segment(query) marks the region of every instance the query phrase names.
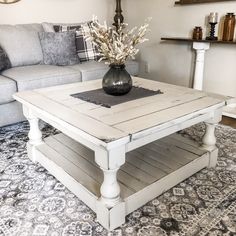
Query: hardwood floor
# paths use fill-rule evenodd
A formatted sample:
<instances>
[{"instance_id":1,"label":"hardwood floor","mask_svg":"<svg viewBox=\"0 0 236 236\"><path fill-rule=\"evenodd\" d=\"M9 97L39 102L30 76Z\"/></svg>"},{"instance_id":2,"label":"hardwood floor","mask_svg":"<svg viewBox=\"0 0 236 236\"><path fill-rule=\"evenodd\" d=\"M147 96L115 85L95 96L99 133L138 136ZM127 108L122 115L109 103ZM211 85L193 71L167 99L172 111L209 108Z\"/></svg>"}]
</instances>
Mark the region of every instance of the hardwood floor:
<instances>
[{"instance_id":1,"label":"hardwood floor","mask_svg":"<svg viewBox=\"0 0 236 236\"><path fill-rule=\"evenodd\" d=\"M223 116L223 118L221 122L221 124L227 125L233 127L231 128L236 128L236 119L228 117Z\"/></svg>"}]
</instances>

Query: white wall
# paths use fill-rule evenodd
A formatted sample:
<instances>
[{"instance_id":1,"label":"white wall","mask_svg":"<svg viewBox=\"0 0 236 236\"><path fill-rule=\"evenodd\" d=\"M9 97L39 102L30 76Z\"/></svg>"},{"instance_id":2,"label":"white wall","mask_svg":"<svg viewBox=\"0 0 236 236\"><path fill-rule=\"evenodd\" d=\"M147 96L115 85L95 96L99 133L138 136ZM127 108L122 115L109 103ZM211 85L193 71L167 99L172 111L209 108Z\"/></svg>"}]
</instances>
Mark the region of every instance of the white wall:
<instances>
[{"instance_id":1,"label":"white wall","mask_svg":"<svg viewBox=\"0 0 236 236\"><path fill-rule=\"evenodd\" d=\"M24 23L41 22L45 21L50 22L79 22L85 20L90 20L93 14L97 15L101 20L107 19L113 14L114 10L115 1L107 0L22 0L14 4L0 4L0 24L9 24Z\"/></svg>"},{"instance_id":2,"label":"white wall","mask_svg":"<svg viewBox=\"0 0 236 236\"><path fill-rule=\"evenodd\" d=\"M176 42L166 43L160 42L161 36L172 36L187 37L191 35L191 31L193 27L198 25L205 28L206 17L210 12L215 11L222 15L228 12L236 12L236 2L227 2L217 3L186 6L174 6L175 0L123 0L123 7L126 20L131 26L144 23L145 18L152 16L151 31L149 35L150 41L141 47L140 60L150 64L150 74L144 73L144 68L142 68L142 76L156 80L162 81L179 85L190 86L193 75L193 71L194 55L190 46L185 43L174 43ZM235 45L213 45L206 55L206 65L204 86L204 90L212 92L230 95L236 97L236 49ZM204 28L204 33L207 31Z\"/></svg>"}]
</instances>

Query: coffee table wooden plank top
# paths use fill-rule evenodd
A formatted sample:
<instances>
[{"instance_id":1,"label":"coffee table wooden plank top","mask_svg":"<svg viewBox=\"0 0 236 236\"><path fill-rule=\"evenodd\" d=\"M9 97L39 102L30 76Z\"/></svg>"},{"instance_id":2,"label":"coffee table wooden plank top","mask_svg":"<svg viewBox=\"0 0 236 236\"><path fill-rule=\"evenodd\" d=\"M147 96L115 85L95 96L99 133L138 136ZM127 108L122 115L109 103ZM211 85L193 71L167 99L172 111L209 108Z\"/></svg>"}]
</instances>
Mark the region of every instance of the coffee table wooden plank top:
<instances>
[{"instance_id":1,"label":"coffee table wooden plank top","mask_svg":"<svg viewBox=\"0 0 236 236\"><path fill-rule=\"evenodd\" d=\"M112 142L127 137L132 139L138 133L149 128L157 127L165 123L170 122L177 119L190 114L193 116L200 110L214 106L212 110L226 102L218 98L211 97L206 93L178 86L138 78L134 78L134 85L154 90L160 89L163 93L149 97L135 100L107 108L75 98L71 97L72 94L101 88L101 80L86 82L86 86L82 83L78 83L31 91L21 92L14 97L23 103L31 104L39 109L51 114L92 136L106 143Z\"/></svg>"}]
</instances>

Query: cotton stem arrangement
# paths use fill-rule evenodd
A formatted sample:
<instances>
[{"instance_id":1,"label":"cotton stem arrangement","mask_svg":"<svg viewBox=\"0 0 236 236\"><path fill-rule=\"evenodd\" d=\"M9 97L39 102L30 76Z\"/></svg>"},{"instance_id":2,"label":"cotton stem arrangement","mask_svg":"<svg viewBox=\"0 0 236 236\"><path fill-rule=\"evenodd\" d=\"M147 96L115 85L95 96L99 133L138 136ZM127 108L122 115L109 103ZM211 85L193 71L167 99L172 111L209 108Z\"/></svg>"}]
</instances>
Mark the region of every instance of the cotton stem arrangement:
<instances>
[{"instance_id":1,"label":"cotton stem arrangement","mask_svg":"<svg viewBox=\"0 0 236 236\"><path fill-rule=\"evenodd\" d=\"M135 27L129 31L127 28L128 25L124 23L119 26L118 28L114 27L108 27L106 21L104 24L100 24L95 17L91 24L91 29L87 36L87 38L91 40L97 48L98 52L98 56L101 56L99 61L106 60L106 64L119 65L123 65L129 59L135 59L135 55L139 52L137 45L141 44L149 40L145 37L149 27L149 20L146 21L146 23L139 27Z\"/></svg>"}]
</instances>

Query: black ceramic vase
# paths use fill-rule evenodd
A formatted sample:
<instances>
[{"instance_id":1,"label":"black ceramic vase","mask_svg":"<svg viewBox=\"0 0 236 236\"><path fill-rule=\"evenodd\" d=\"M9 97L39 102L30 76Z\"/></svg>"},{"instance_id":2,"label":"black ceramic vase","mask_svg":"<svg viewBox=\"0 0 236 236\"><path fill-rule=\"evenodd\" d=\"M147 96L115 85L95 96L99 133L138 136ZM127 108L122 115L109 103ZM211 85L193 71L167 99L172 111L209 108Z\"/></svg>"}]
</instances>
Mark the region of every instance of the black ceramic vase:
<instances>
[{"instance_id":1,"label":"black ceramic vase","mask_svg":"<svg viewBox=\"0 0 236 236\"><path fill-rule=\"evenodd\" d=\"M110 68L103 78L102 86L103 86L104 91L108 94L118 96L126 94L132 89L132 79L129 73L126 71L125 66L126 65L110 65Z\"/></svg>"}]
</instances>

